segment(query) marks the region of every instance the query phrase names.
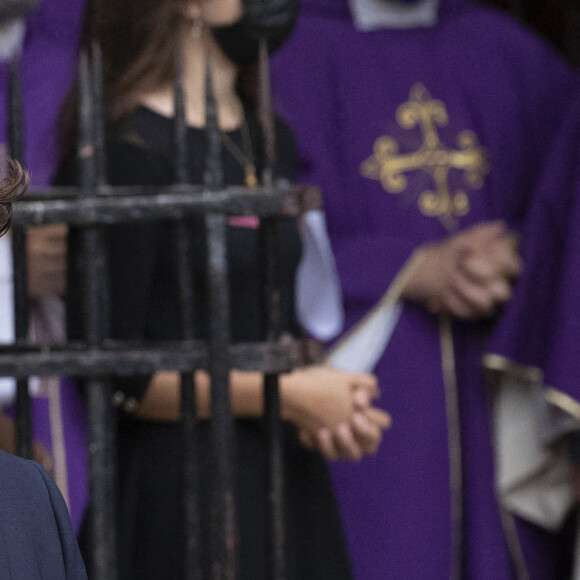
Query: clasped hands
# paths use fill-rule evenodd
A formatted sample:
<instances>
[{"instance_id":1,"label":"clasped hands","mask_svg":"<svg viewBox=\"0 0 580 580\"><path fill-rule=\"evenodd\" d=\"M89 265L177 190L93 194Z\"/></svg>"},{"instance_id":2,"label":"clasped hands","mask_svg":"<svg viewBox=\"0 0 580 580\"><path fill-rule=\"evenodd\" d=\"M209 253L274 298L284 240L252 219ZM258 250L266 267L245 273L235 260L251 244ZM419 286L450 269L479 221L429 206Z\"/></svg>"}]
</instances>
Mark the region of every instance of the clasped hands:
<instances>
[{"instance_id":1,"label":"clasped hands","mask_svg":"<svg viewBox=\"0 0 580 580\"><path fill-rule=\"evenodd\" d=\"M415 272L409 280L403 293L404 298L423 303L432 313L447 312L461 319L475 319L488 317L494 314L498 306L508 301L512 294L512 282L522 272L522 262L518 252L516 235L509 231L505 223L501 221L493 221L476 225L448 238L441 242L427 245L418 250L416 258L421 260Z\"/></svg>"},{"instance_id":2,"label":"clasped hands","mask_svg":"<svg viewBox=\"0 0 580 580\"><path fill-rule=\"evenodd\" d=\"M325 365L318 365L294 371L281 379L282 399L284 403L282 409L283 418L290 420L296 425L302 444L309 449L316 450L328 459L339 459L360 460L364 455L375 453L382 438L382 431L390 427L391 420L388 414L372 405L372 400L380 394L375 376L341 371Z\"/></svg>"}]
</instances>

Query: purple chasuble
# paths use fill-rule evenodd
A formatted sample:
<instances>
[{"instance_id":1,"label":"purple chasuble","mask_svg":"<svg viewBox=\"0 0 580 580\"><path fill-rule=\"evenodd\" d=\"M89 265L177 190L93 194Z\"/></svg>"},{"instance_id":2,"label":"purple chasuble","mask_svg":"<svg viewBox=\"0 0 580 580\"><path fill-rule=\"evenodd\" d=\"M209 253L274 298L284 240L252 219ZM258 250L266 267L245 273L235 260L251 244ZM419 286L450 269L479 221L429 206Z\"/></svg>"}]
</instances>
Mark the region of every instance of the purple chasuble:
<instances>
[{"instance_id":1,"label":"purple chasuble","mask_svg":"<svg viewBox=\"0 0 580 580\"><path fill-rule=\"evenodd\" d=\"M27 26L21 61L24 108L24 121L26 156L26 167L30 171L32 184L39 187L49 185L55 172L58 154L57 131L56 124L61 104L69 89L72 81L76 74L76 56L78 52L78 37L84 4L84 0L42 0L38 8L27 20ZM6 92L8 65L0 62L0 143L6 141Z\"/></svg>"},{"instance_id":2,"label":"purple chasuble","mask_svg":"<svg viewBox=\"0 0 580 580\"><path fill-rule=\"evenodd\" d=\"M76 74L76 57L78 50L78 37L84 4L84 0L42 0L38 8L28 19L21 59L21 68L24 109L25 164L30 173L32 186L39 187L49 185L56 170L58 150L56 124L61 104ZM55 478L67 503L75 529L79 529L87 499L87 479L84 405L72 380L63 379L57 392L52 388L41 392L32 402L33 436L52 452L55 470L64 467L61 473L55 473ZM8 64L4 62L0 64L0 143L6 142L7 94ZM36 325L44 326L55 314L47 311L40 303L32 312Z\"/></svg>"},{"instance_id":3,"label":"purple chasuble","mask_svg":"<svg viewBox=\"0 0 580 580\"><path fill-rule=\"evenodd\" d=\"M562 110L575 97L572 74L552 50L508 17L496 11L456 0L442 1L438 23L432 28L360 32L354 29L345 0L304 0L298 25L289 42L272 59L272 77L278 110L295 132L302 158L302 181L322 186L329 231L343 292L347 331L378 302L417 247L480 222L501 219L519 230L526 215L529 198ZM393 427L385 436L378 453L355 464L344 462L330 465L357 580L448 579L460 560L462 578L473 580L508 580L515 576L493 488L493 457L488 407L479 364L492 324L453 321L452 327L461 437L448 445L443 359L452 364L449 349L442 340L439 319L417 305L407 304L386 350L375 370L382 390L379 405L392 413ZM531 578L546 580L555 576L561 554L556 536L517 523ZM449 448L461 456L462 513L461 558L454 558Z\"/></svg>"}]
</instances>

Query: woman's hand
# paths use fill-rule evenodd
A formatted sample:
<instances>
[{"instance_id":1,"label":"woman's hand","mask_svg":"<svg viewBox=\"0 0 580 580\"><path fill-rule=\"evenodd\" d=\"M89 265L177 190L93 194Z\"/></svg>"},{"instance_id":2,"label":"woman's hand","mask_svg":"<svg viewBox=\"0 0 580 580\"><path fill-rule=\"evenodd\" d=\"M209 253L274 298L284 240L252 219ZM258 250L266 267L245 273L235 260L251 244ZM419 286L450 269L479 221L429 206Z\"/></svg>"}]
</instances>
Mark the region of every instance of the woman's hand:
<instances>
[{"instance_id":1,"label":"woman's hand","mask_svg":"<svg viewBox=\"0 0 580 580\"><path fill-rule=\"evenodd\" d=\"M423 261L407 284L403 294L405 298L423 303L432 313L447 312L460 318L471 319L491 316L498 306L511 298L511 281L521 273L522 263L517 250L517 237L508 231L506 225L499 220L474 226L437 244L427 245L419 251L423 254Z\"/></svg>"},{"instance_id":2,"label":"woman's hand","mask_svg":"<svg viewBox=\"0 0 580 580\"><path fill-rule=\"evenodd\" d=\"M281 383L282 397L282 416L291 421L297 426L302 443L309 448L318 450L326 459L345 459L358 460L365 454L375 453L382 438L382 431L390 426L390 417L384 412L371 406L371 400L378 396L378 385L375 377L371 375L341 371L325 366L314 366L306 369L301 369L284 376Z\"/></svg>"},{"instance_id":3,"label":"woman's hand","mask_svg":"<svg viewBox=\"0 0 580 580\"><path fill-rule=\"evenodd\" d=\"M378 387L376 378L371 375L341 371L325 365L316 365L310 367L298 369L288 374L281 376L280 380L282 417L293 422L299 429L314 432L322 428L334 429L340 424L349 423L355 410L355 393L361 389L368 401L378 396Z\"/></svg>"},{"instance_id":4,"label":"woman's hand","mask_svg":"<svg viewBox=\"0 0 580 580\"><path fill-rule=\"evenodd\" d=\"M317 451L327 459L332 460L346 459L347 460L358 461L365 455L372 455L376 452L381 441L383 430L390 428L391 424L391 418L387 413L370 405L366 410L355 412L350 424L341 424L333 431L323 428L314 433L303 430L299 432L300 440L305 447Z\"/></svg>"}]
</instances>

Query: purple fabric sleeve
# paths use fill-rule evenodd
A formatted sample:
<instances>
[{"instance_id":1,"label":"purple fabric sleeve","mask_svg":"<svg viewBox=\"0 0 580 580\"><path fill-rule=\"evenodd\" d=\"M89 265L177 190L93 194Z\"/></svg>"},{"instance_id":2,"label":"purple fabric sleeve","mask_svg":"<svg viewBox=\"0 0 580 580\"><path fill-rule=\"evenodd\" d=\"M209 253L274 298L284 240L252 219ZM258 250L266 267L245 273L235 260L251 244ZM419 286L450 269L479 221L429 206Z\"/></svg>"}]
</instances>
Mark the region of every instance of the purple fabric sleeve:
<instances>
[{"instance_id":1,"label":"purple fabric sleeve","mask_svg":"<svg viewBox=\"0 0 580 580\"><path fill-rule=\"evenodd\" d=\"M524 261L524 272L516 284L513 298L506 308L489 346L489 350L525 365L537 367L544 371L547 384L580 399L580 341L575 339L580 331L580 303L578 292L580 281L580 265L578 261L580 242L577 225L580 219L580 110L577 106L562 124L562 132L546 164L534 198L522 239L522 253Z\"/></svg>"}]
</instances>

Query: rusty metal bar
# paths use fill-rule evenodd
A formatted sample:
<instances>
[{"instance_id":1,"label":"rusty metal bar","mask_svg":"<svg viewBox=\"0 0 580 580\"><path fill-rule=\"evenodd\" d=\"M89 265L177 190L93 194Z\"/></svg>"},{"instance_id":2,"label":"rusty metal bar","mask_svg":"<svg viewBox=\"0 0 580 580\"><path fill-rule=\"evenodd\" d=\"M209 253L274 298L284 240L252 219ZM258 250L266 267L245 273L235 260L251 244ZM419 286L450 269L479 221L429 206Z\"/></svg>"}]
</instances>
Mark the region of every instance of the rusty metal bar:
<instances>
[{"instance_id":1,"label":"rusty metal bar","mask_svg":"<svg viewBox=\"0 0 580 580\"><path fill-rule=\"evenodd\" d=\"M264 416L267 454L268 458L267 496L268 520L268 544L267 548L269 577L274 580L283 580L285 576L285 564L284 497L284 484L282 438L282 428L280 414L279 374L264 374ZM281 331L279 274L278 269L278 250L276 224L273 220L263 219L260 230L262 258L264 319L266 335L266 340L273 341L279 339Z\"/></svg>"},{"instance_id":2,"label":"rusty metal bar","mask_svg":"<svg viewBox=\"0 0 580 580\"><path fill-rule=\"evenodd\" d=\"M227 353L230 340L229 294L227 260L227 219L224 214L208 213L205 219L206 230L209 309L209 348L210 358L209 369L211 384L211 433L213 464L212 475L213 490L210 527L211 535L212 579L217 580L235 580L236 557L233 454L234 450L233 421L229 389L230 360ZM221 139L209 62L206 66L206 132L208 143L205 184L210 191L218 191L223 188L224 180L221 153Z\"/></svg>"},{"instance_id":3,"label":"rusty metal bar","mask_svg":"<svg viewBox=\"0 0 580 580\"><path fill-rule=\"evenodd\" d=\"M158 220L178 220L207 213L220 213L236 215L297 215L297 199L294 188L277 185L275 196L273 189L259 188L250 193L243 187L227 187L215 192L209 192L200 186L188 185L175 185L164 187L133 187L129 186L115 188L104 186L97 197L80 199L71 194L71 188L49 188L44 199L33 191L15 206L13 212L13 223L20 225L35 225L65 222L73 226L87 226L99 224L109 225L126 222ZM64 197L59 197L59 193L64 193Z\"/></svg>"},{"instance_id":4,"label":"rusty metal bar","mask_svg":"<svg viewBox=\"0 0 580 580\"><path fill-rule=\"evenodd\" d=\"M189 170L188 172L189 161L187 137L187 127L185 107L185 99L183 83L182 57L181 53L182 47L178 44L175 53L174 110L174 142L175 154L174 158L175 182L181 184L185 184L189 183Z\"/></svg>"},{"instance_id":5,"label":"rusty metal bar","mask_svg":"<svg viewBox=\"0 0 580 580\"><path fill-rule=\"evenodd\" d=\"M226 216L218 214L210 214L206 218L208 257L208 281L210 333L209 344L209 369L211 384L211 435L214 466L212 471L213 497L211 516L212 564L213 580L235 580L235 523L233 457L234 450L233 421L229 390L229 377L230 363L228 355L229 333L229 302L226 243Z\"/></svg>"},{"instance_id":6,"label":"rusty metal bar","mask_svg":"<svg viewBox=\"0 0 580 580\"><path fill-rule=\"evenodd\" d=\"M105 133L105 119L103 107L103 88L102 81L103 77L102 62L102 52L99 43L93 42L91 48L91 79L93 111L92 117L95 167L95 189L106 185L106 174Z\"/></svg>"},{"instance_id":7,"label":"rusty metal bar","mask_svg":"<svg viewBox=\"0 0 580 580\"><path fill-rule=\"evenodd\" d=\"M268 531L267 560L268 577L274 580L282 580L286 577L285 558L284 497L284 474L282 440L282 424L280 419L279 374L264 374L264 396L266 445L268 461L268 471L267 484L268 494L267 498L268 508Z\"/></svg>"},{"instance_id":8,"label":"rusty metal bar","mask_svg":"<svg viewBox=\"0 0 580 580\"><path fill-rule=\"evenodd\" d=\"M180 375L181 405L181 418L184 454L183 459L183 499L185 536L184 543L185 580L199 580L202 576L202 563L200 543L199 462L199 455L197 443L198 427L196 400L196 387L194 377L195 367L190 367ZM191 271L190 222L182 220L176 224L176 238L178 279L182 324L182 339L187 340L194 340L193 314L194 310L193 276ZM175 181L183 186L189 182L189 161L182 63L181 44L177 44L175 58L174 109Z\"/></svg>"},{"instance_id":9,"label":"rusty metal bar","mask_svg":"<svg viewBox=\"0 0 580 580\"><path fill-rule=\"evenodd\" d=\"M91 65L90 69L93 111L92 118L94 153L94 185L90 198L97 196L98 188L107 186L107 174L105 144L105 126L103 104L103 86L102 53L99 43L93 42L91 48ZM109 335L109 304L108 291L109 285L107 260L103 245L102 234L97 234L96 241L97 252L99 256L98 268L99 286L95 291L99 294L100 307L101 335L100 339Z\"/></svg>"},{"instance_id":10,"label":"rusty metal bar","mask_svg":"<svg viewBox=\"0 0 580 580\"><path fill-rule=\"evenodd\" d=\"M194 444L196 425L195 395L192 369L207 368L211 378L212 502L210 512L212 578L234 580L236 573L234 482L234 435L229 388L230 368L264 372L266 429L270 436L268 445L269 469L270 577L284 579L283 478L279 409L278 374L302 363L303 349L298 341L281 340L275 216L297 214L297 196L294 187L274 182L275 138L266 60L262 59L261 119L267 154L261 188L225 187L221 153L221 142L209 65L207 70L206 93L208 152L203 186L189 185L187 141L183 94L178 73L175 110L176 184L165 187L109 187L106 182L105 136L102 105L101 58L99 47L93 44L91 62L86 54L81 55L79 73L80 98L78 155L80 188L53 187L38 193L32 191L14 207L13 223L18 227L62 222L83 228L81 240L85 271L84 283L86 342L55 347L29 345L20 340L15 345L0 349L0 375L24 379L32 374L44 376L65 374L86 377L89 429L89 463L93 554L91 576L92 580L117 580L115 512L115 423L110 402L110 385L106 377L153 373L163 369L181 372L183 429L185 441L184 481L186 491L184 501L187 534L185 540L187 578L201 578L201 561L199 543L198 469ZM131 343L106 339L107 297L106 262L100 232L102 226L142 220L175 220L178 233L178 272L184 324L181 341ZM227 214L261 216L262 222L264 280L263 285L265 342L230 345L230 329L227 242ZM187 218L204 215L206 229L210 333L208 341L194 340L193 315L193 290ZM25 254L15 257L16 268L25 268ZM17 151L21 125L19 133L14 133L12 151Z\"/></svg>"},{"instance_id":11,"label":"rusty metal bar","mask_svg":"<svg viewBox=\"0 0 580 580\"><path fill-rule=\"evenodd\" d=\"M26 377L30 375L53 376L65 373L76 376L95 377L106 375L125 376L136 374L150 374L160 370L173 370L184 372L192 368L209 368L209 354L205 341L170 341L152 345L132 344L127 342L105 341L101 349L87 351L84 345L67 344L67 348L59 347L51 347L12 345L0 347L0 376ZM277 343L239 343L228 346L227 355L232 367L246 371L262 371L268 373L277 373L302 364L306 361L303 346L299 341L284 341Z\"/></svg>"},{"instance_id":12,"label":"rusty metal bar","mask_svg":"<svg viewBox=\"0 0 580 580\"><path fill-rule=\"evenodd\" d=\"M222 163L222 156L221 137L217 113L217 107L213 91L213 83L209 59L206 64L205 83L206 113L206 132L208 145L206 163L206 169L204 179L204 185L213 195L224 188L224 177Z\"/></svg>"},{"instance_id":13,"label":"rusty metal bar","mask_svg":"<svg viewBox=\"0 0 580 580\"><path fill-rule=\"evenodd\" d=\"M26 233L24 227L13 223L12 232L12 252L13 272L15 337L17 341L25 341L28 335L29 313L26 262ZM20 59L15 55L10 64L8 95L9 102L8 111L9 115L8 128L9 149L11 157L25 164L24 145L23 112L23 102L21 86L20 65ZM15 450L17 454L26 458L32 458L31 417L31 405L28 387L28 377L23 377L16 380L15 416L16 430Z\"/></svg>"},{"instance_id":14,"label":"rusty metal bar","mask_svg":"<svg viewBox=\"0 0 580 580\"><path fill-rule=\"evenodd\" d=\"M115 449L114 424L110 399L110 386L104 378L88 378L85 384L88 404L89 475L92 553L92 579L97 580L117 580L115 513ZM103 283L106 264L99 229L95 226L89 226L81 232L82 253L84 264L85 333L88 348L97 350L102 343L104 330L102 317L103 297L105 290ZM96 152L94 87L91 82L94 77L87 54L83 52L80 57L79 80L80 100L79 104L80 126L78 150L80 187L82 198L91 198L95 196L99 170Z\"/></svg>"},{"instance_id":15,"label":"rusty metal bar","mask_svg":"<svg viewBox=\"0 0 580 580\"><path fill-rule=\"evenodd\" d=\"M268 514L268 544L267 548L269 577L273 580L282 580L286 577L285 562L284 473L282 440L283 436L280 415L279 374L264 374L264 413L266 444L268 460L267 502ZM281 332L280 292L278 257L279 253L276 221L262 218L260 230L262 260L264 323L266 340L275 341L279 339ZM264 39L260 42L259 58L259 111L264 140L265 161L263 175L264 185L272 186L275 178L276 144L274 117L272 103L267 45Z\"/></svg>"},{"instance_id":16,"label":"rusty metal bar","mask_svg":"<svg viewBox=\"0 0 580 580\"><path fill-rule=\"evenodd\" d=\"M267 44L263 38L260 43L259 52L258 72L259 86L258 93L259 101L258 105L259 115L259 119L262 129L264 137L264 149L265 153L262 180L263 184L267 187L272 187L274 178L276 143L274 117L272 106L271 88Z\"/></svg>"}]
</instances>

